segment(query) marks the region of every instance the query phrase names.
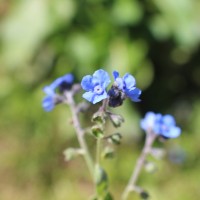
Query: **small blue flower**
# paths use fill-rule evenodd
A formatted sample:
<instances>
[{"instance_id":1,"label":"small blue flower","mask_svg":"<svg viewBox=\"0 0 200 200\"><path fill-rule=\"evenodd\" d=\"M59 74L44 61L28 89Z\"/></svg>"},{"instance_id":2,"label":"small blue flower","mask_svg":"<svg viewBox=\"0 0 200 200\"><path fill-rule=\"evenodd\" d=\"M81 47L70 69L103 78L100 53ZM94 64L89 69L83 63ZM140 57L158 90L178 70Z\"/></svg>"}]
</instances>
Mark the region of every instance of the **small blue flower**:
<instances>
[{"instance_id":1,"label":"small blue flower","mask_svg":"<svg viewBox=\"0 0 200 200\"><path fill-rule=\"evenodd\" d=\"M122 77L124 78L120 78L119 75L120 74L116 71L114 71L113 74L115 81L116 86L120 89L119 90L123 91L127 97L129 97L132 101L137 102L141 101L140 100L139 97L141 94L141 90L137 88L136 87L136 82L134 77L128 73L127 73Z\"/></svg>"},{"instance_id":2,"label":"small blue flower","mask_svg":"<svg viewBox=\"0 0 200 200\"><path fill-rule=\"evenodd\" d=\"M152 112L147 112L144 118L144 119L141 120L140 125L143 130L147 131L149 131L147 130L152 131L153 129L154 133L159 134L160 128L160 122L162 118L162 115L160 114L156 114Z\"/></svg>"},{"instance_id":3,"label":"small blue flower","mask_svg":"<svg viewBox=\"0 0 200 200\"><path fill-rule=\"evenodd\" d=\"M45 86L43 89L46 95L46 98L45 96L42 102L42 105L45 111L49 112L50 111L54 108L55 104L60 103L60 99L56 97L58 97L58 96L56 92L57 87L61 93L66 90L67 90L71 89L73 82L74 78L72 74L67 74L63 76L56 79L53 83L48 86Z\"/></svg>"},{"instance_id":4,"label":"small blue flower","mask_svg":"<svg viewBox=\"0 0 200 200\"><path fill-rule=\"evenodd\" d=\"M102 100L107 98L108 96L106 90L106 88L110 82L110 78L107 72L101 69L94 72L93 76L89 75L84 76L81 82L81 85L83 89L87 91L83 94L83 98L84 98L90 102L94 104L101 101Z\"/></svg>"},{"instance_id":5,"label":"small blue flower","mask_svg":"<svg viewBox=\"0 0 200 200\"><path fill-rule=\"evenodd\" d=\"M162 118L160 126L160 131L163 137L168 138L174 138L178 137L181 133L181 129L180 128L176 126L176 123L174 117L170 115L164 115Z\"/></svg>"},{"instance_id":6,"label":"small blue flower","mask_svg":"<svg viewBox=\"0 0 200 200\"><path fill-rule=\"evenodd\" d=\"M170 115L166 115L162 116L161 114L156 114L152 112L147 112L144 118L145 119L142 119L140 124L141 128L147 132L149 131L153 131L156 134L161 136L165 138L174 138L178 137L181 133L181 129L180 128L176 126L176 123L174 117Z\"/></svg>"}]
</instances>

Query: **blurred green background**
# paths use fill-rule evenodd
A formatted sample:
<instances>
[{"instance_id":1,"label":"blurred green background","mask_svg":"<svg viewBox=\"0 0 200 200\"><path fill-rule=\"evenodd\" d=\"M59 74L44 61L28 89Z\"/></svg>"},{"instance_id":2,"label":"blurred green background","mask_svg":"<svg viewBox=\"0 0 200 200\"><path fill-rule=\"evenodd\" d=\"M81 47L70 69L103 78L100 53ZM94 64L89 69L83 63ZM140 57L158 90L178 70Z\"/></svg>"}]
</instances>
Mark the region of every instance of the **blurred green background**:
<instances>
[{"instance_id":1,"label":"blurred green background","mask_svg":"<svg viewBox=\"0 0 200 200\"><path fill-rule=\"evenodd\" d=\"M70 112L66 106L61 105L48 114L41 108L41 102L44 95L41 88L50 83L56 78L70 72L74 73L77 83L85 74L92 74L96 69L103 68L111 74L113 70L118 70L121 75L128 72L134 75L137 81L137 86L143 91L141 103L134 103L127 100L122 107L116 108L113 112L123 114L125 122L119 130L123 135L122 145L116 148L116 157L112 160L104 161L104 166L108 172L111 185L110 191L116 199L120 199L120 195L127 182L144 141L144 134L139 127L139 121L147 111L151 110L157 112L173 114L183 131L181 137L164 143L156 142L156 146L166 147L168 153L162 161L156 161L158 172L150 175L143 170L138 183L149 191L152 200L193 200L200 199L200 160L199 156L200 150L200 97L200 1L193 0L73 0L0 0L0 103L1 107L0 116L0 200L62 200L66 199L83 200L92 195L94 190L88 170L81 157L68 163L64 161L63 151L68 147L78 146L73 128L70 124ZM94 139L89 135L88 140L92 153L94 150ZM107 128L110 134L114 131L109 122ZM139 199L138 195L133 195L130 199ZM88 115L86 121L91 120Z\"/></svg>"}]
</instances>

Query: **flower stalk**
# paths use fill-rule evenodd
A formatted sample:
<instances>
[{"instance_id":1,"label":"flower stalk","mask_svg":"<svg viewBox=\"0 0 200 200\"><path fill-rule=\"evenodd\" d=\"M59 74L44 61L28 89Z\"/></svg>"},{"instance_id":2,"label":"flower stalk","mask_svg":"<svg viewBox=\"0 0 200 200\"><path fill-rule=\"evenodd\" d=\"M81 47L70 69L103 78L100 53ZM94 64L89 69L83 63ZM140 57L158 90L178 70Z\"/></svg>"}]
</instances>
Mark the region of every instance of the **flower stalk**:
<instances>
[{"instance_id":1,"label":"flower stalk","mask_svg":"<svg viewBox=\"0 0 200 200\"><path fill-rule=\"evenodd\" d=\"M73 93L70 91L66 91L65 93L67 100L67 102L71 110L73 123L80 146L84 151L83 156L85 160L89 170L92 177L93 179L94 173L94 166L92 158L88 149L88 147L84 137L84 134L85 132L81 126L78 116L77 107L73 97Z\"/></svg>"},{"instance_id":2,"label":"flower stalk","mask_svg":"<svg viewBox=\"0 0 200 200\"><path fill-rule=\"evenodd\" d=\"M143 192L144 192L141 188L136 185L138 178L143 167L145 163L146 159L148 155L151 151L152 146L154 141L155 141L157 135L153 132L149 130L146 135L145 143L142 151L139 158L138 159L136 163L136 165L132 173L131 178L130 178L128 183L122 195L122 200L127 200L128 197L130 192L133 191L134 191L141 194Z\"/></svg>"}]
</instances>

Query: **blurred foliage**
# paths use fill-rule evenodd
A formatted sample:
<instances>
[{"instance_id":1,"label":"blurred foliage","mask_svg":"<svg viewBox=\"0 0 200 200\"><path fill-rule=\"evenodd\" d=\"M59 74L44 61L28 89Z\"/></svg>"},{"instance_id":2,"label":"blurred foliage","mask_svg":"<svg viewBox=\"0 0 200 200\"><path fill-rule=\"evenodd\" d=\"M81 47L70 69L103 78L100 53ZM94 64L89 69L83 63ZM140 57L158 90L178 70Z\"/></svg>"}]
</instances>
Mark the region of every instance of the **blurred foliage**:
<instances>
[{"instance_id":1,"label":"blurred foliage","mask_svg":"<svg viewBox=\"0 0 200 200\"><path fill-rule=\"evenodd\" d=\"M78 146L74 133L73 127L68 125L70 121L70 114L67 107L59 106L51 113L45 113L41 107L41 101L43 97L42 88L45 84L49 84L53 79L66 73L73 72L79 82L84 75L93 73L95 69L103 68L111 73L114 69L122 74L129 72L135 76L137 81L137 86L143 90L142 103L132 103L127 100L123 107L115 109L116 113L122 113L126 121L119 130L123 136L123 147L117 148L117 157L110 161L105 161L106 168L110 173L110 178L112 194L118 199L127 181L143 143L143 135L139 128L139 120L146 111L152 110L156 112L169 113L173 114L184 131L179 139L162 144L158 142L157 146L164 146L169 150L175 150L168 155L175 155L156 163L159 169L157 173L150 175L143 172L140 182L148 189L153 199L189 200L200 198L199 183L199 170L200 164L199 153L200 149L199 145L200 103L199 97L200 81L200 25L200 1L194 0L151 0L51 0L0 0L0 103L1 107L0 124L0 160L1 164L0 169L1 182L0 187L0 199L9 200L25 200L38 199L61 200L69 197L74 200L85 199L92 194L93 190L85 164L79 158L70 162L65 162L62 153L67 147ZM181 163L174 162L174 157L179 156L181 151L185 156ZM92 149L94 141L88 135L88 140ZM114 132L112 126L108 124L108 132ZM90 115L85 121L82 115L85 125L90 119ZM176 148L181 149L177 155ZM134 199L139 198L135 194Z\"/></svg>"}]
</instances>

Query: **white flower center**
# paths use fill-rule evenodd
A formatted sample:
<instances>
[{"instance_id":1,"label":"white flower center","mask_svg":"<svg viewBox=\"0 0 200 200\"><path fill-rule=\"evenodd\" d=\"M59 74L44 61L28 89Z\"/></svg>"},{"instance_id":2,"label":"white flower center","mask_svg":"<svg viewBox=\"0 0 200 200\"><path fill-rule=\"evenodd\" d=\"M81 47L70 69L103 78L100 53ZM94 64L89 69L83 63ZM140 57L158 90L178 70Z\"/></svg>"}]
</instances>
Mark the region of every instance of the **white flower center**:
<instances>
[{"instance_id":1,"label":"white flower center","mask_svg":"<svg viewBox=\"0 0 200 200\"><path fill-rule=\"evenodd\" d=\"M103 90L101 86L99 85L98 85L94 87L94 93L98 94L102 94L103 92Z\"/></svg>"}]
</instances>

